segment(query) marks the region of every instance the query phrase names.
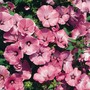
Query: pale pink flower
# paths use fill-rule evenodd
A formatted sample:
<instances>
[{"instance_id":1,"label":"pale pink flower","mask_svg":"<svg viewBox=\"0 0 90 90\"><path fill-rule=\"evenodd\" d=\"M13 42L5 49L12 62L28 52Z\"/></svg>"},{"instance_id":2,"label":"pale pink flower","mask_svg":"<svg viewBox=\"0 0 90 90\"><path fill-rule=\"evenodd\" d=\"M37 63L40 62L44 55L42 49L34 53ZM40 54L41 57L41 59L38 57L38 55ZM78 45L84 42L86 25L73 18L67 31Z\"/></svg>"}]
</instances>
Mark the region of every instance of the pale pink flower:
<instances>
[{"instance_id":1,"label":"pale pink flower","mask_svg":"<svg viewBox=\"0 0 90 90\"><path fill-rule=\"evenodd\" d=\"M25 80L27 80L31 78L31 69L28 62L25 60L24 60L22 64L22 72L21 77L23 78L23 82Z\"/></svg>"},{"instance_id":2,"label":"pale pink flower","mask_svg":"<svg viewBox=\"0 0 90 90\"><path fill-rule=\"evenodd\" d=\"M15 43L17 44L12 44L6 47L4 52L4 56L5 58L9 63L9 64L13 65L19 62L22 57L23 59L23 54L22 50L19 49L19 43Z\"/></svg>"},{"instance_id":3,"label":"pale pink flower","mask_svg":"<svg viewBox=\"0 0 90 90\"><path fill-rule=\"evenodd\" d=\"M68 36L64 30L60 30L56 32L54 32L56 40L55 41L57 45L61 48L63 48L67 47L68 43L69 36Z\"/></svg>"},{"instance_id":4,"label":"pale pink flower","mask_svg":"<svg viewBox=\"0 0 90 90\"><path fill-rule=\"evenodd\" d=\"M88 47L89 47L90 41L90 33L87 33L84 38L84 44Z\"/></svg>"},{"instance_id":5,"label":"pale pink flower","mask_svg":"<svg viewBox=\"0 0 90 90\"><path fill-rule=\"evenodd\" d=\"M23 39L21 41L21 47L24 53L28 55L30 55L36 53L39 47L39 41L35 38L31 36L28 36L28 35Z\"/></svg>"},{"instance_id":6,"label":"pale pink flower","mask_svg":"<svg viewBox=\"0 0 90 90\"><path fill-rule=\"evenodd\" d=\"M90 66L90 48L86 48L83 52L84 53L80 55L79 61L85 61L85 64L89 66Z\"/></svg>"},{"instance_id":7,"label":"pale pink flower","mask_svg":"<svg viewBox=\"0 0 90 90\"><path fill-rule=\"evenodd\" d=\"M80 22L80 24L84 22L86 22L86 16L87 15L83 14L82 13L78 8L76 12L74 8L75 7L70 6L68 7L69 11L68 13L70 17L68 23L74 27L76 27Z\"/></svg>"},{"instance_id":8,"label":"pale pink flower","mask_svg":"<svg viewBox=\"0 0 90 90\"><path fill-rule=\"evenodd\" d=\"M15 8L15 5L11 2L9 1L5 3L9 4L8 5L8 10L9 8L12 12Z\"/></svg>"},{"instance_id":9,"label":"pale pink flower","mask_svg":"<svg viewBox=\"0 0 90 90\"><path fill-rule=\"evenodd\" d=\"M42 44L46 46L50 43L48 42L54 42L54 40L55 38L53 33L50 29L44 28L40 30L37 30L35 33L37 37L39 40L40 44Z\"/></svg>"},{"instance_id":10,"label":"pale pink flower","mask_svg":"<svg viewBox=\"0 0 90 90\"><path fill-rule=\"evenodd\" d=\"M86 48L83 52L84 53L80 55L79 61L86 61L86 62L90 61L90 48Z\"/></svg>"},{"instance_id":11,"label":"pale pink flower","mask_svg":"<svg viewBox=\"0 0 90 90\"><path fill-rule=\"evenodd\" d=\"M74 0L71 2L83 12L86 13L84 12L89 12L90 14L90 5L89 7L90 1L88 0Z\"/></svg>"},{"instance_id":12,"label":"pale pink flower","mask_svg":"<svg viewBox=\"0 0 90 90\"><path fill-rule=\"evenodd\" d=\"M24 8L26 11L30 10L30 7L29 6L25 6Z\"/></svg>"},{"instance_id":13,"label":"pale pink flower","mask_svg":"<svg viewBox=\"0 0 90 90\"><path fill-rule=\"evenodd\" d=\"M23 67L22 66L22 62L21 61L19 62L14 65L13 66L15 70L15 71L20 72L21 72Z\"/></svg>"},{"instance_id":14,"label":"pale pink flower","mask_svg":"<svg viewBox=\"0 0 90 90\"><path fill-rule=\"evenodd\" d=\"M78 84L76 86L77 90L89 90L90 88L90 80L89 76L84 73L84 74L81 75L79 81L78 79Z\"/></svg>"},{"instance_id":15,"label":"pale pink flower","mask_svg":"<svg viewBox=\"0 0 90 90\"><path fill-rule=\"evenodd\" d=\"M4 1L2 0L0 0L0 3L4 3Z\"/></svg>"},{"instance_id":16,"label":"pale pink flower","mask_svg":"<svg viewBox=\"0 0 90 90\"><path fill-rule=\"evenodd\" d=\"M13 20L11 18L13 17L8 13L4 12L0 12L0 29L4 31L4 32L8 32L13 26Z\"/></svg>"},{"instance_id":17,"label":"pale pink flower","mask_svg":"<svg viewBox=\"0 0 90 90\"><path fill-rule=\"evenodd\" d=\"M9 77L6 79L5 84L5 90L24 90L23 82L19 75L16 73L14 74L13 74Z\"/></svg>"},{"instance_id":18,"label":"pale pink flower","mask_svg":"<svg viewBox=\"0 0 90 90\"><path fill-rule=\"evenodd\" d=\"M61 60L60 55L60 51L56 50L54 50L53 54L51 56L51 61L60 61Z\"/></svg>"},{"instance_id":19,"label":"pale pink flower","mask_svg":"<svg viewBox=\"0 0 90 90\"><path fill-rule=\"evenodd\" d=\"M60 56L60 57L63 62L63 67L62 67L66 74L67 73L68 73L72 71L73 69L72 64L73 58L73 54L72 56L71 52L67 51L65 51L61 53Z\"/></svg>"},{"instance_id":20,"label":"pale pink flower","mask_svg":"<svg viewBox=\"0 0 90 90\"><path fill-rule=\"evenodd\" d=\"M61 72L56 76L56 79L57 81L61 81L65 79L66 74Z\"/></svg>"},{"instance_id":21,"label":"pale pink flower","mask_svg":"<svg viewBox=\"0 0 90 90\"><path fill-rule=\"evenodd\" d=\"M13 34L13 30L14 32L13 27L11 30L3 34L3 36L4 40L5 38L4 43L10 42L14 42L18 41L18 35L17 34Z\"/></svg>"},{"instance_id":22,"label":"pale pink flower","mask_svg":"<svg viewBox=\"0 0 90 90\"><path fill-rule=\"evenodd\" d=\"M37 15L39 19L42 23L44 27L56 26L54 25L56 25L58 21L59 13L55 10L54 10L52 6L48 5L44 5L40 7L37 12Z\"/></svg>"},{"instance_id":23,"label":"pale pink flower","mask_svg":"<svg viewBox=\"0 0 90 90\"><path fill-rule=\"evenodd\" d=\"M16 13L17 14L14 14L13 18L12 16L13 24L14 24L13 27L13 32L10 34L18 34L19 29L18 25L19 21L23 19L21 15L20 17L20 15Z\"/></svg>"},{"instance_id":24,"label":"pale pink flower","mask_svg":"<svg viewBox=\"0 0 90 90\"><path fill-rule=\"evenodd\" d=\"M9 13L8 9L3 6L1 7L0 8L0 12L4 12Z\"/></svg>"},{"instance_id":25,"label":"pale pink flower","mask_svg":"<svg viewBox=\"0 0 90 90\"><path fill-rule=\"evenodd\" d=\"M46 0L46 4L47 3L51 5L54 5L55 4L54 0Z\"/></svg>"},{"instance_id":26,"label":"pale pink flower","mask_svg":"<svg viewBox=\"0 0 90 90\"><path fill-rule=\"evenodd\" d=\"M59 7L61 6L57 6L57 8L56 9L59 14L59 19L58 23L62 25L63 25L69 20L69 16L68 12L69 11L67 6L67 8L63 6Z\"/></svg>"},{"instance_id":27,"label":"pale pink flower","mask_svg":"<svg viewBox=\"0 0 90 90\"><path fill-rule=\"evenodd\" d=\"M20 42L23 38L24 40L25 36L22 36L21 33L17 32L19 31L13 27L12 29L11 27L11 30L3 34L3 36L4 40L5 38L4 43L10 42L14 42L14 43L19 41Z\"/></svg>"},{"instance_id":28,"label":"pale pink flower","mask_svg":"<svg viewBox=\"0 0 90 90\"><path fill-rule=\"evenodd\" d=\"M6 68L5 66L0 65L0 88L1 90L4 86L6 78L8 78L10 73L9 72Z\"/></svg>"},{"instance_id":29,"label":"pale pink flower","mask_svg":"<svg viewBox=\"0 0 90 90\"><path fill-rule=\"evenodd\" d=\"M87 32L86 26L84 25L79 25L81 24L77 25L78 26L74 28L71 33L72 34L72 38L75 39L81 36L85 36Z\"/></svg>"},{"instance_id":30,"label":"pale pink flower","mask_svg":"<svg viewBox=\"0 0 90 90\"><path fill-rule=\"evenodd\" d=\"M64 15L60 18L59 19L58 23L62 25L67 24L65 23L69 20L69 16L70 15L66 14Z\"/></svg>"},{"instance_id":31,"label":"pale pink flower","mask_svg":"<svg viewBox=\"0 0 90 90\"><path fill-rule=\"evenodd\" d=\"M66 82L62 83L62 81L60 85L56 85L58 86L53 90L71 90L69 89L68 89L66 84L63 84Z\"/></svg>"},{"instance_id":32,"label":"pale pink flower","mask_svg":"<svg viewBox=\"0 0 90 90\"><path fill-rule=\"evenodd\" d=\"M51 62L50 63L56 67L58 71L59 69L58 73L59 72L62 70L63 61L60 56L60 53L57 49L56 51L52 53L50 61L51 59Z\"/></svg>"},{"instance_id":33,"label":"pale pink flower","mask_svg":"<svg viewBox=\"0 0 90 90\"><path fill-rule=\"evenodd\" d=\"M38 65L42 65L50 61L50 57L52 53L52 51L49 47L45 46L41 46L43 45L39 46L39 48L37 52L29 56L30 60L35 64Z\"/></svg>"},{"instance_id":34,"label":"pale pink flower","mask_svg":"<svg viewBox=\"0 0 90 90\"><path fill-rule=\"evenodd\" d=\"M49 65L46 66L46 65L42 67L38 67L40 68L38 70L36 74L35 72L33 79L39 82L40 83L42 83L49 80L53 80L54 79L56 70L54 66L49 64Z\"/></svg>"},{"instance_id":35,"label":"pale pink flower","mask_svg":"<svg viewBox=\"0 0 90 90\"><path fill-rule=\"evenodd\" d=\"M71 72L67 73L66 76L65 81L71 86L76 86L79 78L80 78L81 73L82 72L77 69L79 68L74 68Z\"/></svg>"},{"instance_id":36,"label":"pale pink flower","mask_svg":"<svg viewBox=\"0 0 90 90\"><path fill-rule=\"evenodd\" d=\"M72 71L73 70L72 63L73 62L67 61L65 63L64 61L63 67L63 71L64 69L65 73L68 73Z\"/></svg>"},{"instance_id":37,"label":"pale pink flower","mask_svg":"<svg viewBox=\"0 0 90 90\"><path fill-rule=\"evenodd\" d=\"M18 27L19 31L23 36L26 35L32 35L34 32L35 24L31 19L27 18L24 18L18 22Z\"/></svg>"}]
</instances>

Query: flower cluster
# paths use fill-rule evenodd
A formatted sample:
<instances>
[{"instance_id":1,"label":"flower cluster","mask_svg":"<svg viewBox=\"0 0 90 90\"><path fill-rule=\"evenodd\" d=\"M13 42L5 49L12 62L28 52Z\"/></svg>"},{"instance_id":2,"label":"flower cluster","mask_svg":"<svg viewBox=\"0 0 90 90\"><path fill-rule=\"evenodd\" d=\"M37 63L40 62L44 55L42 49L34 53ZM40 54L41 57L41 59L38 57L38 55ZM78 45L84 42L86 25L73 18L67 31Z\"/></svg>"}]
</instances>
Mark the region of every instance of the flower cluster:
<instances>
[{"instance_id":1,"label":"flower cluster","mask_svg":"<svg viewBox=\"0 0 90 90\"><path fill-rule=\"evenodd\" d=\"M3 36L4 40L5 41L3 42L8 44L4 52L4 57L8 63L14 67L15 71L11 74L10 73L4 66L0 65L0 89L11 90L24 90L24 88L23 81L32 78L40 83L42 83L56 79L57 82L60 82L60 85L58 85L53 89L56 90L71 90L72 87L72 90L90 90L90 78L89 74L90 68L90 23L86 20L87 16L90 12L90 9L89 4L90 4L89 0L82 2L82 0L79 2L76 0L72 2L73 5L71 6L69 5L68 7L62 6L58 6L53 8L53 5L56 3L52 0L46 0L46 3L48 3L48 5L43 5L38 9L36 13L39 20L42 24L44 28L39 28L35 23L34 21L29 18L24 18L18 14L16 12L14 15L10 15L8 9L4 7L0 7L0 30L4 32ZM38 66L37 72L33 72L33 66ZM11 6L10 10L14 10L15 6L9 2L10 6ZM70 30L68 32L66 29L67 26ZM71 50L70 46L74 47ZM72 6L74 5L77 7Z\"/></svg>"}]
</instances>

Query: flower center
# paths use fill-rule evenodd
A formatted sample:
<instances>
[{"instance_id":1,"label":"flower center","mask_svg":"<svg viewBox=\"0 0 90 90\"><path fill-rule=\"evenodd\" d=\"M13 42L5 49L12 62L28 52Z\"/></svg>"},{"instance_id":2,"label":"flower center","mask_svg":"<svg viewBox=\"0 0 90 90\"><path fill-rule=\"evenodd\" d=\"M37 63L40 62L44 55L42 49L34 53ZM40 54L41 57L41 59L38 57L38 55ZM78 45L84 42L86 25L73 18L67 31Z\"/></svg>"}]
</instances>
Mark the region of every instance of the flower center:
<instances>
[{"instance_id":1,"label":"flower center","mask_svg":"<svg viewBox=\"0 0 90 90\"><path fill-rule=\"evenodd\" d=\"M0 74L0 81L3 80L4 80L4 76Z\"/></svg>"},{"instance_id":2,"label":"flower center","mask_svg":"<svg viewBox=\"0 0 90 90\"><path fill-rule=\"evenodd\" d=\"M75 79L76 76L73 74L71 75L71 79Z\"/></svg>"},{"instance_id":3,"label":"flower center","mask_svg":"<svg viewBox=\"0 0 90 90\"><path fill-rule=\"evenodd\" d=\"M49 18L48 16L44 16L44 17L47 21Z\"/></svg>"},{"instance_id":4,"label":"flower center","mask_svg":"<svg viewBox=\"0 0 90 90\"><path fill-rule=\"evenodd\" d=\"M14 84L15 83L13 79L12 81L11 79L10 84Z\"/></svg>"},{"instance_id":5,"label":"flower center","mask_svg":"<svg viewBox=\"0 0 90 90\"><path fill-rule=\"evenodd\" d=\"M30 43L32 42L28 41L25 43L29 46L32 44Z\"/></svg>"},{"instance_id":6,"label":"flower center","mask_svg":"<svg viewBox=\"0 0 90 90\"><path fill-rule=\"evenodd\" d=\"M18 54L18 52L16 51L14 51L14 56L17 56Z\"/></svg>"},{"instance_id":7,"label":"flower center","mask_svg":"<svg viewBox=\"0 0 90 90\"><path fill-rule=\"evenodd\" d=\"M0 20L0 24L3 25L4 25L4 21Z\"/></svg>"},{"instance_id":8,"label":"flower center","mask_svg":"<svg viewBox=\"0 0 90 90\"><path fill-rule=\"evenodd\" d=\"M24 31L28 31L28 28L24 28Z\"/></svg>"},{"instance_id":9,"label":"flower center","mask_svg":"<svg viewBox=\"0 0 90 90\"><path fill-rule=\"evenodd\" d=\"M38 52L38 56L42 56L43 53L40 51Z\"/></svg>"}]
</instances>

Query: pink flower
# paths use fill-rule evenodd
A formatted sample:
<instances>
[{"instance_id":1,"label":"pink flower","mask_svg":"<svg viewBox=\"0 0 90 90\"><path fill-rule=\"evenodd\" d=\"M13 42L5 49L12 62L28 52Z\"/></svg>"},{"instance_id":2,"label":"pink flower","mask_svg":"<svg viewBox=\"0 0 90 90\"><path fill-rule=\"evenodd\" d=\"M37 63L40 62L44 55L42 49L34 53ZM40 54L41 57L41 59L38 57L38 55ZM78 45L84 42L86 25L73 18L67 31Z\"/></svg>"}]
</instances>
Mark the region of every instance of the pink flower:
<instances>
[{"instance_id":1,"label":"pink flower","mask_svg":"<svg viewBox=\"0 0 90 90\"><path fill-rule=\"evenodd\" d=\"M90 6L89 5L90 1L88 0L83 0L85 1L79 0L75 0L71 3L75 4L75 6L79 8L82 12L89 12L90 14Z\"/></svg>"},{"instance_id":2,"label":"pink flower","mask_svg":"<svg viewBox=\"0 0 90 90\"><path fill-rule=\"evenodd\" d=\"M23 36L26 35L32 35L34 32L35 24L32 20L27 18L28 19L24 18L18 22L18 27L19 31Z\"/></svg>"},{"instance_id":3,"label":"pink flower","mask_svg":"<svg viewBox=\"0 0 90 90\"><path fill-rule=\"evenodd\" d=\"M3 36L5 40L4 39L4 43L10 42L14 42L14 43L19 41L20 43L21 40L25 38L25 36L22 36L21 33L17 32L19 31L13 27L11 30L5 33L4 34Z\"/></svg>"},{"instance_id":4,"label":"pink flower","mask_svg":"<svg viewBox=\"0 0 90 90\"><path fill-rule=\"evenodd\" d=\"M69 37L64 30L60 30L54 33L55 35L56 40L55 41L60 48L65 48L68 44L68 39Z\"/></svg>"},{"instance_id":5,"label":"pink flower","mask_svg":"<svg viewBox=\"0 0 90 90\"><path fill-rule=\"evenodd\" d=\"M21 77L23 78L23 82L25 80L27 80L31 78L31 70L29 64L25 59L24 62L22 64L22 72Z\"/></svg>"},{"instance_id":6,"label":"pink flower","mask_svg":"<svg viewBox=\"0 0 90 90\"><path fill-rule=\"evenodd\" d=\"M30 7L29 6L25 6L24 8L26 11L30 10Z\"/></svg>"},{"instance_id":7,"label":"pink flower","mask_svg":"<svg viewBox=\"0 0 90 90\"><path fill-rule=\"evenodd\" d=\"M47 47L43 46L40 46L37 52L29 56L30 60L35 64L38 65L42 65L50 61L50 58L52 51L49 47L45 46Z\"/></svg>"},{"instance_id":8,"label":"pink flower","mask_svg":"<svg viewBox=\"0 0 90 90\"><path fill-rule=\"evenodd\" d=\"M0 6L0 12L4 12L9 13L8 9L2 6L1 8Z\"/></svg>"},{"instance_id":9,"label":"pink flower","mask_svg":"<svg viewBox=\"0 0 90 90\"><path fill-rule=\"evenodd\" d=\"M16 74L13 74L9 77L6 79L5 84L5 90L24 90L23 82L19 75L15 73Z\"/></svg>"},{"instance_id":10,"label":"pink flower","mask_svg":"<svg viewBox=\"0 0 90 90\"><path fill-rule=\"evenodd\" d=\"M19 62L14 65L13 66L15 70L15 71L20 72L21 72L23 67L22 66L22 62L21 61Z\"/></svg>"},{"instance_id":11,"label":"pink flower","mask_svg":"<svg viewBox=\"0 0 90 90\"><path fill-rule=\"evenodd\" d=\"M83 52L84 53L80 55L79 61L86 61L86 62L90 61L90 48L86 48Z\"/></svg>"},{"instance_id":12,"label":"pink flower","mask_svg":"<svg viewBox=\"0 0 90 90\"><path fill-rule=\"evenodd\" d=\"M18 14L14 14L14 16L12 18L14 24L13 27L13 32L10 34L18 34L19 29L18 25L19 21L23 19L22 16L21 16Z\"/></svg>"},{"instance_id":13,"label":"pink flower","mask_svg":"<svg viewBox=\"0 0 90 90\"><path fill-rule=\"evenodd\" d=\"M4 1L2 0L0 0L0 3L4 3Z\"/></svg>"},{"instance_id":14,"label":"pink flower","mask_svg":"<svg viewBox=\"0 0 90 90\"><path fill-rule=\"evenodd\" d=\"M9 2L5 2L8 4L8 10L9 8L12 12L15 8L15 5L11 2L7 1Z\"/></svg>"},{"instance_id":15,"label":"pink flower","mask_svg":"<svg viewBox=\"0 0 90 90\"><path fill-rule=\"evenodd\" d=\"M57 11L52 8L52 6L48 5L44 5L40 7L37 12L37 15L39 19L42 23L44 27L56 26L55 25L57 24L59 15Z\"/></svg>"},{"instance_id":16,"label":"pink flower","mask_svg":"<svg viewBox=\"0 0 90 90\"><path fill-rule=\"evenodd\" d=\"M6 78L10 77L9 76L9 72L6 68L5 66L0 65L0 88L1 90L4 86Z\"/></svg>"},{"instance_id":17,"label":"pink flower","mask_svg":"<svg viewBox=\"0 0 90 90\"><path fill-rule=\"evenodd\" d=\"M49 65L41 67L40 66L38 70L36 74L35 72L33 79L39 82L40 83L42 83L49 80L53 80L54 79L56 70L54 66L49 64Z\"/></svg>"},{"instance_id":18,"label":"pink flower","mask_svg":"<svg viewBox=\"0 0 90 90\"><path fill-rule=\"evenodd\" d=\"M44 28L40 30L37 30L35 33L37 37L38 38L40 43L46 46L50 43L48 42L54 42L55 37L54 36L53 32L50 30L46 28Z\"/></svg>"},{"instance_id":19,"label":"pink flower","mask_svg":"<svg viewBox=\"0 0 90 90\"><path fill-rule=\"evenodd\" d=\"M13 17L8 13L4 12L0 12L0 29L4 31L4 32L8 32L13 26L13 20L11 18Z\"/></svg>"},{"instance_id":20,"label":"pink flower","mask_svg":"<svg viewBox=\"0 0 90 90\"><path fill-rule=\"evenodd\" d=\"M66 74L61 72L56 76L56 79L57 81L61 81L65 79Z\"/></svg>"},{"instance_id":21,"label":"pink flower","mask_svg":"<svg viewBox=\"0 0 90 90\"><path fill-rule=\"evenodd\" d=\"M69 89L68 89L66 84L63 84L66 82L62 83L62 81L60 85L56 85L58 86L53 90L71 90Z\"/></svg>"},{"instance_id":22,"label":"pink flower","mask_svg":"<svg viewBox=\"0 0 90 90\"><path fill-rule=\"evenodd\" d=\"M87 33L84 38L84 44L88 47L89 47L90 41L90 33Z\"/></svg>"},{"instance_id":23,"label":"pink flower","mask_svg":"<svg viewBox=\"0 0 90 90\"><path fill-rule=\"evenodd\" d=\"M81 24L77 25L77 27L72 30L71 35L72 33L72 38L75 39L81 36L85 36L87 32L86 26L84 25L79 25Z\"/></svg>"},{"instance_id":24,"label":"pink flower","mask_svg":"<svg viewBox=\"0 0 90 90\"><path fill-rule=\"evenodd\" d=\"M62 25L63 25L69 20L69 16L68 12L69 10L67 6L67 8L63 6L59 7L61 6L57 6L57 8L56 9L59 14L59 19L58 23Z\"/></svg>"},{"instance_id":25,"label":"pink flower","mask_svg":"<svg viewBox=\"0 0 90 90\"><path fill-rule=\"evenodd\" d=\"M46 0L46 4L47 3L51 5L54 5L55 4L54 0Z\"/></svg>"},{"instance_id":26,"label":"pink flower","mask_svg":"<svg viewBox=\"0 0 90 90\"><path fill-rule=\"evenodd\" d=\"M84 74L81 75L79 81L78 79L78 84L76 86L77 90L89 90L90 88L90 80L89 76L84 73Z\"/></svg>"},{"instance_id":27,"label":"pink flower","mask_svg":"<svg viewBox=\"0 0 90 90\"><path fill-rule=\"evenodd\" d=\"M23 39L21 41L21 45L22 49L25 54L29 55L33 54L37 52L39 47L39 41L35 38L31 36L28 36L28 35Z\"/></svg>"},{"instance_id":28,"label":"pink flower","mask_svg":"<svg viewBox=\"0 0 90 90\"><path fill-rule=\"evenodd\" d=\"M83 52L84 53L80 55L79 61L85 61L85 64L89 66L90 66L90 48L86 48Z\"/></svg>"},{"instance_id":29,"label":"pink flower","mask_svg":"<svg viewBox=\"0 0 90 90\"><path fill-rule=\"evenodd\" d=\"M65 73L68 73L72 71L73 69L72 64L73 58L73 54L72 56L71 52L67 51L65 51L61 53L60 56L60 57L63 62L63 71L64 69Z\"/></svg>"},{"instance_id":30,"label":"pink flower","mask_svg":"<svg viewBox=\"0 0 90 90\"><path fill-rule=\"evenodd\" d=\"M65 80L70 86L74 86L77 85L78 80L80 77L81 73L82 72L77 69L79 68L73 68L75 69L70 72L71 73L66 74L66 76Z\"/></svg>"},{"instance_id":31,"label":"pink flower","mask_svg":"<svg viewBox=\"0 0 90 90\"><path fill-rule=\"evenodd\" d=\"M68 10L69 8L69 12L68 13L70 17L68 23L74 27L76 27L80 22L80 24L84 22L86 22L86 16L87 15L83 14L82 13L78 8L76 12L74 9L74 7L70 6L69 6Z\"/></svg>"},{"instance_id":32,"label":"pink flower","mask_svg":"<svg viewBox=\"0 0 90 90\"><path fill-rule=\"evenodd\" d=\"M14 42L18 41L18 35L14 34L11 33L14 31L13 28L11 30L3 34L3 36L4 40L5 38L4 43L10 42Z\"/></svg>"},{"instance_id":33,"label":"pink flower","mask_svg":"<svg viewBox=\"0 0 90 90\"><path fill-rule=\"evenodd\" d=\"M19 62L22 57L23 59L23 54L22 50L19 49L19 43L15 43L17 44L12 44L6 47L5 49L4 56L7 61L12 65L13 65Z\"/></svg>"}]
</instances>

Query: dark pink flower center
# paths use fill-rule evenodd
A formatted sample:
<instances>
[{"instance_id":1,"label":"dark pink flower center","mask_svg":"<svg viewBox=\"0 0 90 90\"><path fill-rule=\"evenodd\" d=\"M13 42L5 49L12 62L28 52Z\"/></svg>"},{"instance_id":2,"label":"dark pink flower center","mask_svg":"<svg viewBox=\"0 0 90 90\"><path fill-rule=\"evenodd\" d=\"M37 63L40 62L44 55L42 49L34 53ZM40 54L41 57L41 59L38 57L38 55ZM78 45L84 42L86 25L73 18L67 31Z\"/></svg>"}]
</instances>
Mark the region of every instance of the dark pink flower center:
<instances>
[{"instance_id":1,"label":"dark pink flower center","mask_svg":"<svg viewBox=\"0 0 90 90\"><path fill-rule=\"evenodd\" d=\"M0 24L3 25L4 25L4 21L0 20Z\"/></svg>"},{"instance_id":2,"label":"dark pink flower center","mask_svg":"<svg viewBox=\"0 0 90 90\"><path fill-rule=\"evenodd\" d=\"M39 51L38 54L38 56L42 56L43 52Z\"/></svg>"},{"instance_id":3,"label":"dark pink flower center","mask_svg":"<svg viewBox=\"0 0 90 90\"><path fill-rule=\"evenodd\" d=\"M24 31L28 31L28 28L24 28Z\"/></svg>"},{"instance_id":4,"label":"dark pink flower center","mask_svg":"<svg viewBox=\"0 0 90 90\"><path fill-rule=\"evenodd\" d=\"M47 21L49 18L48 16L44 16L44 17Z\"/></svg>"},{"instance_id":5,"label":"dark pink flower center","mask_svg":"<svg viewBox=\"0 0 90 90\"><path fill-rule=\"evenodd\" d=\"M18 56L18 52L16 51L14 51L14 56Z\"/></svg>"},{"instance_id":6,"label":"dark pink flower center","mask_svg":"<svg viewBox=\"0 0 90 90\"><path fill-rule=\"evenodd\" d=\"M32 42L28 41L25 43L29 46L32 44L30 43Z\"/></svg>"},{"instance_id":7,"label":"dark pink flower center","mask_svg":"<svg viewBox=\"0 0 90 90\"><path fill-rule=\"evenodd\" d=\"M75 79L76 76L73 74L71 75L71 79Z\"/></svg>"},{"instance_id":8,"label":"dark pink flower center","mask_svg":"<svg viewBox=\"0 0 90 90\"><path fill-rule=\"evenodd\" d=\"M10 80L10 84L14 84L16 82L14 80Z\"/></svg>"},{"instance_id":9,"label":"dark pink flower center","mask_svg":"<svg viewBox=\"0 0 90 90\"><path fill-rule=\"evenodd\" d=\"M4 76L0 74L0 81L3 80L4 80Z\"/></svg>"}]
</instances>

